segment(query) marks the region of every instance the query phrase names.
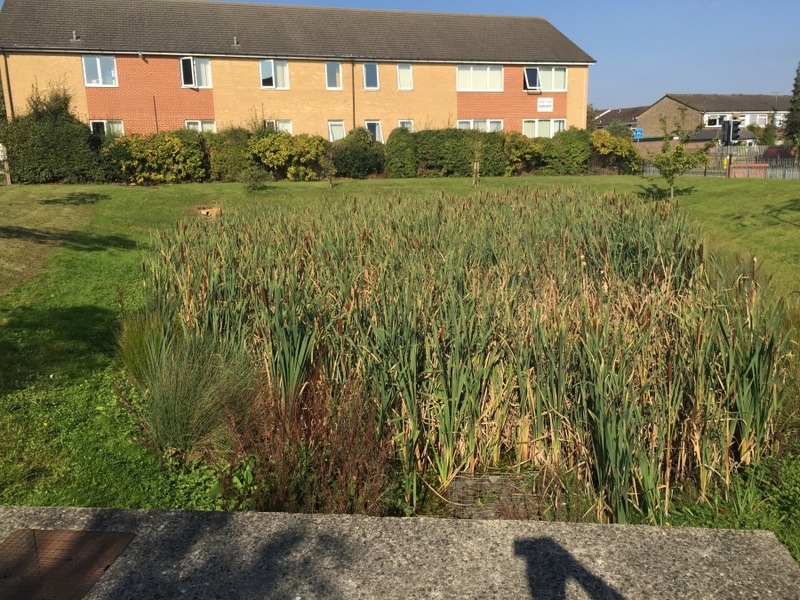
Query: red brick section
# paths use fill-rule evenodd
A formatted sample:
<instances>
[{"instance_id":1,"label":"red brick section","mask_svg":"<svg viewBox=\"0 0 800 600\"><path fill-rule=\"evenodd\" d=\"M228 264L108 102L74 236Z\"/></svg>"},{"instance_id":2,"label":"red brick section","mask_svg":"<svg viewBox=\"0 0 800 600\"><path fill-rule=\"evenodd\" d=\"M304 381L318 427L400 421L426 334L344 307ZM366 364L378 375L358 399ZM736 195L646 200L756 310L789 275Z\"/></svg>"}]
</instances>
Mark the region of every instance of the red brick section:
<instances>
[{"instance_id":1,"label":"red brick section","mask_svg":"<svg viewBox=\"0 0 800 600\"><path fill-rule=\"evenodd\" d=\"M504 66L504 92L457 92L457 119L503 119L503 130L521 132L523 119L565 119L567 115L567 92L546 92L530 94L523 89L523 66ZM538 98L553 98L553 111L538 113ZM572 125L567 121L567 127Z\"/></svg>"},{"instance_id":2,"label":"red brick section","mask_svg":"<svg viewBox=\"0 0 800 600\"><path fill-rule=\"evenodd\" d=\"M149 133L185 128L185 120L214 120L213 89L190 89L181 87L179 57L137 57L117 56L116 61L119 87L86 87L89 120L122 120L125 133ZM213 81L213 64L212 60L212 85Z\"/></svg>"}]
</instances>

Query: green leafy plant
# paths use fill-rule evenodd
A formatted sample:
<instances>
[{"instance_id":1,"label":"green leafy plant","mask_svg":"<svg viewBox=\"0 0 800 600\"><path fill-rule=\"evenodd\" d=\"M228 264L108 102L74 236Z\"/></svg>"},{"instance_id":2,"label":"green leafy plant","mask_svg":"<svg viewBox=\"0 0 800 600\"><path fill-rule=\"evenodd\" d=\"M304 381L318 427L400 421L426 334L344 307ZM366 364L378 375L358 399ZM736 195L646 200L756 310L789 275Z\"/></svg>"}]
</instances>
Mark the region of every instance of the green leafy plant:
<instances>
[{"instance_id":1,"label":"green leafy plant","mask_svg":"<svg viewBox=\"0 0 800 600\"><path fill-rule=\"evenodd\" d=\"M674 200L674 189L675 179L687 171L701 166L708 161L708 149L716 143L713 139L703 147L694 151L688 150L687 145L702 127L702 123L692 130L685 129L685 110L682 110L680 118L675 120L672 131L668 127L666 117L659 118L664 138L661 153L652 155L648 159L651 164L657 168L669 187L670 198Z\"/></svg>"},{"instance_id":2,"label":"green leafy plant","mask_svg":"<svg viewBox=\"0 0 800 600\"><path fill-rule=\"evenodd\" d=\"M356 128L348 133L346 137L332 144L331 156L336 175L358 179L363 179L370 175L381 173L384 167L385 153L383 144L372 140L370 133L365 128Z\"/></svg>"}]
</instances>

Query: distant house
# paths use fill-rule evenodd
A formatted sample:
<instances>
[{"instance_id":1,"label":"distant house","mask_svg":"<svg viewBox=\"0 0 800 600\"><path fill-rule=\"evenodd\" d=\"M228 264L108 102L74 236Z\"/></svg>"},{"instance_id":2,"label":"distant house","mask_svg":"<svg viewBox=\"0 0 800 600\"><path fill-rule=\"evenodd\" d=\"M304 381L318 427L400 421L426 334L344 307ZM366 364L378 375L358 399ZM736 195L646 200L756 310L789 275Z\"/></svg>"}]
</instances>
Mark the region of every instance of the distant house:
<instances>
[{"instance_id":1,"label":"distant house","mask_svg":"<svg viewBox=\"0 0 800 600\"><path fill-rule=\"evenodd\" d=\"M650 107L648 106L642 106L640 107L605 109L598 110L599 114L594 120L596 128L601 129L605 129L614 121L619 120L630 128L633 129L638 127L638 117Z\"/></svg>"},{"instance_id":2,"label":"distant house","mask_svg":"<svg viewBox=\"0 0 800 600\"><path fill-rule=\"evenodd\" d=\"M701 124L708 130L703 137L711 140L720 130L724 119L733 119L736 114L741 123L741 135L743 140L755 139L754 135L744 128L749 125L765 126L770 122L778 127L782 125L789 108L790 95L710 94L667 94L640 114L637 119L637 126L643 130L645 138L662 136L661 117L666 118L669 126L685 112L685 127L690 130Z\"/></svg>"},{"instance_id":3,"label":"distant house","mask_svg":"<svg viewBox=\"0 0 800 600\"><path fill-rule=\"evenodd\" d=\"M452 127L493 131L517 131L531 137L549 137L569 127L585 128L589 67L595 60L544 19L534 17L454 14L177 0L5 0L0 13L0 72L9 118L24 111L31 88L62 84L72 93L75 113L98 133L146 133L183 128L202 131L256 124L288 132L318 134L335 141L355 127L366 127L374 139L382 141L397 126L412 129Z\"/></svg>"}]
</instances>

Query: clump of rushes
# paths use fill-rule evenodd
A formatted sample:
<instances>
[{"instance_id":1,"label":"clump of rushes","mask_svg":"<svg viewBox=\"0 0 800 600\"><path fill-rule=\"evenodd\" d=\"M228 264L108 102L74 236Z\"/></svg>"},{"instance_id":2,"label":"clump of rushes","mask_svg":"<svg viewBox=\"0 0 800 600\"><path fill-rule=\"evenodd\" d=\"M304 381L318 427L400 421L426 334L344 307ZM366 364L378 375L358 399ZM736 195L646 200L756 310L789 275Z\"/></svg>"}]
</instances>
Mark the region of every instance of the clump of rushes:
<instances>
[{"instance_id":1,"label":"clump of rushes","mask_svg":"<svg viewBox=\"0 0 800 600\"><path fill-rule=\"evenodd\" d=\"M336 399L358 388L375 404L375 434L390 428L406 504L413 510L424 482L436 481L441 493L458 473L530 469L567 474L591 496L598 520L628 521L637 511L653 522L663 522L669 512L671 491L683 482L694 481L703 493L714 482L726 487L737 468L760 461L771 444L779 404L786 342L781 333L782 304L772 301L758 283L754 267L724 273L680 212L670 203L645 203L633 197L570 189L521 189L461 197L353 199L319 213L285 208L226 215L225 220L199 221L156 236L145 270L147 318L160 324L165 336L212 338L226 347L246 348L263 371L267 389L289 415L310 384Z\"/></svg>"}]
</instances>

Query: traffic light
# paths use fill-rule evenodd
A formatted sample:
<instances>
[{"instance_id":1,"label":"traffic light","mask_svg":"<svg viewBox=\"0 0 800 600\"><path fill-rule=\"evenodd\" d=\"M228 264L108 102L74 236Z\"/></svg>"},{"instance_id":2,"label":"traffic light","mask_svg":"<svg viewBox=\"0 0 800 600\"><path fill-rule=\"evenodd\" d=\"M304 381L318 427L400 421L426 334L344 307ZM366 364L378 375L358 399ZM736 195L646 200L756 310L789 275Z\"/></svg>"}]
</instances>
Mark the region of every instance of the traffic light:
<instances>
[{"instance_id":1,"label":"traffic light","mask_svg":"<svg viewBox=\"0 0 800 600\"><path fill-rule=\"evenodd\" d=\"M729 138L731 142L735 142L739 141L740 131L739 133L740 127L740 121L736 120L732 120L730 123L730 136Z\"/></svg>"},{"instance_id":2,"label":"traffic light","mask_svg":"<svg viewBox=\"0 0 800 600\"><path fill-rule=\"evenodd\" d=\"M730 128L731 122L725 119L722 123L722 133L721 140L724 145L728 145L730 141Z\"/></svg>"}]
</instances>

